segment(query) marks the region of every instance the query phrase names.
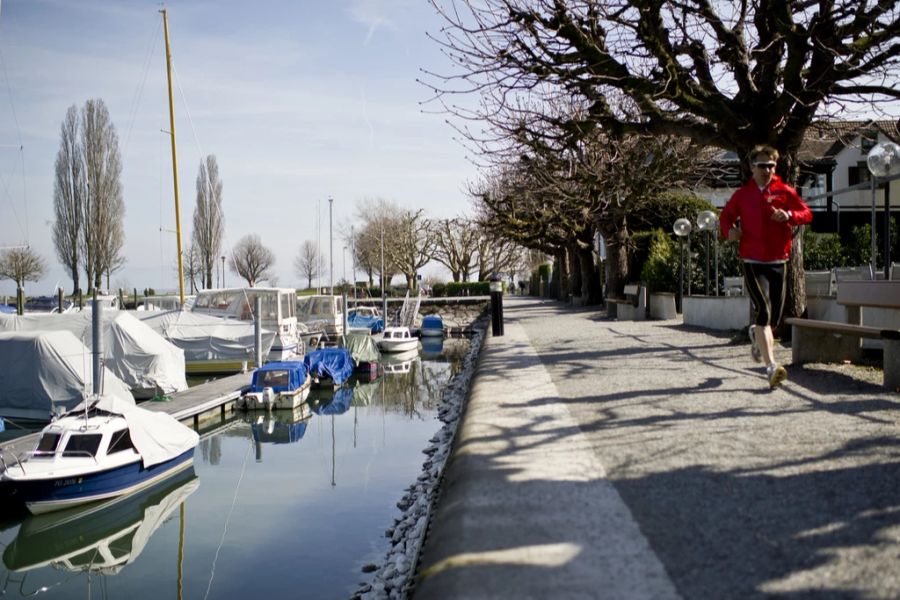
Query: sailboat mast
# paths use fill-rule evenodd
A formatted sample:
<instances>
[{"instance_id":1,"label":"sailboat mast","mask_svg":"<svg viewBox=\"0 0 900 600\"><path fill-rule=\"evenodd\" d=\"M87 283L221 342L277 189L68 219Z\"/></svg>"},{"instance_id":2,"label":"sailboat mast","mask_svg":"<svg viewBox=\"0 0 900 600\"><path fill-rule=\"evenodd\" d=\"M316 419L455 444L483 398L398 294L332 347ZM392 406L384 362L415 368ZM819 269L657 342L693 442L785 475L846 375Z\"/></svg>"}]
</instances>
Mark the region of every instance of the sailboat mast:
<instances>
[{"instance_id":1,"label":"sailboat mast","mask_svg":"<svg viewBox=\"0 0 900 600\"><path fill-rule=\"evenodd\" d=\"M164 22L164 31L166 54L170 127L173 171L177 249L179 291L180 307L185 305L184 289L183 258L181 237L179 196L175 126L172 81L171 56L167 17L167 9L160 9Z\"/></svg>"}]
</instances>

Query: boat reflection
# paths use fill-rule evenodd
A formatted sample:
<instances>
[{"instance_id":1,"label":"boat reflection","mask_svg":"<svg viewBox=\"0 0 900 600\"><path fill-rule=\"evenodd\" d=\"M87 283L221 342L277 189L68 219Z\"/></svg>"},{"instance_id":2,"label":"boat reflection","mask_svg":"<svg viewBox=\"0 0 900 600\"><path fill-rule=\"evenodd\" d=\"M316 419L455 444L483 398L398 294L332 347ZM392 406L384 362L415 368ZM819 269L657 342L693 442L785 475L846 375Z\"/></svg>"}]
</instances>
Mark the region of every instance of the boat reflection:
<instances>
[{"instance_id":1,"label":"boat reflection","mask_svg":"<svg viewBox=\"0 0 900 600\"><path fill-rule=\"evenodd\" d=\"M354 387L347 385L332 390L315 390L308 399L313 412L319 415L339 415L345 413L350 407L352 403L354 394Z\"/></svg>"},{"instance_id":2,"label":"boat reflection","mask_svg":"<svg viewBox=\"0 0 900 600\"><path fill-rule=\"evenodd\" d=\"M382 367L384 375L402 375L410 373L413 364L419 355L418 348L402 352L382 355Z\"/></svg>"},{"instance_id":3,"label":"boat reflection","mask_svg":"<svg viewBox=\"0 0 900 600\"><path fill-rule=\"evenodd\" d=\"M10 571L27 571L47 566L74 572L89 572L112 576L138 557L153 534L177 507L198 488L199 482L192 466L147 490L111 501L68 510L27 517L23 522L16 537L7 547L3 555L4 564Z\"/></svg>"},{"instance_id":4,"label":"boat reflection","mask_svg":"<svg viewBox=\"0 0 900 600\"><path fill-rule=\"evenodd\" d=\"M440 358L443 352L444 340L444 336L424 336L420 339L422 347L422 358Z\"/></svg>"}]
</instances>

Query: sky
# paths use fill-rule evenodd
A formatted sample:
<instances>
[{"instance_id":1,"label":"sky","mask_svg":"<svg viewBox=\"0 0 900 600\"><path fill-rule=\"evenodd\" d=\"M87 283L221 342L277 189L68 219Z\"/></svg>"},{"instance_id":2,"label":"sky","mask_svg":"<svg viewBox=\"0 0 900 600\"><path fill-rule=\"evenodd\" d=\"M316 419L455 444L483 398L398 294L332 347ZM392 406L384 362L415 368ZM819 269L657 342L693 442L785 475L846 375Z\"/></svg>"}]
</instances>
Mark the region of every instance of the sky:
<instances>
[{"instance_id":1,"label":"sky","mask_svg":"<svg viewBox=\"0 0 900 600\"><path fill-rule=\"evenodd\" d=\"M429 218L448 218L472 212L465 186L478 176L443 115L427 104L429 90L417 81L421 69L449 71L449 62L425 33L438 31L441 21L426 0L175 0L165 5L147 0L0 0L0 247L29 244L49 266L42 281L26 283L27 295L53 294L58 286L70 293L73 283L57 259L51 240L54 160L59 149L60 127L67 109L97 98L104 100L118 133L125 207L125 267L111 277L111 288L177 290L175 215L165 57L161 8L167 8L172 59L182 244L189 244L199 162L204 155L215 154L224 187L225 251L246 234L257 234L276 257L274 271L278 286L306 287L292 265L304 240L317 241L325 254L322 285L329 285L328 250L333 247L333 281L350 276L351 260L344 241L362 200L384 198L404 208L423 209ZM15 294L14 283L0 281L0 294ZM441 267L429 266L424 276L441 276ZM238 277L227 271L224 283L238 285Z\"/></svg>"}]
</instances>

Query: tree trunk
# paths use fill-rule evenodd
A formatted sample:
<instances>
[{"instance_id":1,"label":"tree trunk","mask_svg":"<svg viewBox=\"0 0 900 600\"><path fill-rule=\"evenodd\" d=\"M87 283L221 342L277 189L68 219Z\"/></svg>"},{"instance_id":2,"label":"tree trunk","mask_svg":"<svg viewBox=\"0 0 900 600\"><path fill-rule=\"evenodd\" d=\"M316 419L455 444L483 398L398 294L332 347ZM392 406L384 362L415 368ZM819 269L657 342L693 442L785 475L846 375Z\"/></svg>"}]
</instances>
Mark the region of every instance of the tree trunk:
<instances>
[{"instance_id":1,"label":"tree trunk","mask_svg":"<svg viewBox=\"0 0 900 600\"><path fill-rule=\"evenodd\" d=\"M624 286L628 274L627 253L627 243L628 235L626 227L617 227L603 234L606 242L607 256L606 267L607 289L607 295L612 298L623 298Z\"/></svg>"},{"instance_id":2,"label":"tree trunk","mask_svg":"<svg viewBox=\"0 0 900 600\"><path fill-rule=\"evenodd\" d=\"M573 298L577 295L579 298L578 303L581 304L582 286L582 270L580 264L580 257L576 243L571 243L567 247L568 270L570 274L570 280L565 293L566 298L571 295Z\"/></svg>"},{"instance_id":3,"label":"tree trunk","mask_svg":"<svg viewBox=\"0 0 900 600\"><path fill-rule=\"evenodd\" d=\"M596 275L596 271L594 263L594 254L592 248L581 248L578 253L581 278L581 296L585 305L595 305L601 303L601 287L599 278Z\"/></svg>"}]
</instances>

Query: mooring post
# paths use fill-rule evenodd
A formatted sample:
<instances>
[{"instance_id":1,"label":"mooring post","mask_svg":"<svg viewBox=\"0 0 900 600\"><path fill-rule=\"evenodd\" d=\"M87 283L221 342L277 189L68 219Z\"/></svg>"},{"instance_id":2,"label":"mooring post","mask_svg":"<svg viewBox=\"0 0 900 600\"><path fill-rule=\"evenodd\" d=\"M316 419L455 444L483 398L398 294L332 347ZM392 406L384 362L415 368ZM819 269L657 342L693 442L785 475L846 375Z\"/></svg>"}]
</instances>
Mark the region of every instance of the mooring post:
<instances>
[{"instance_id":1,"label":"mooring post","mask_svg":"<svg viewBox=\"0 0 900 600\"><path fill-rule=\"evenodd\" d=\"M503 287L502 280L495 272L490 279L489 286L491 299L492 333L495 336L504 336L503 325L503 320L502 293Z\"/></svg>"}]
</instances>

